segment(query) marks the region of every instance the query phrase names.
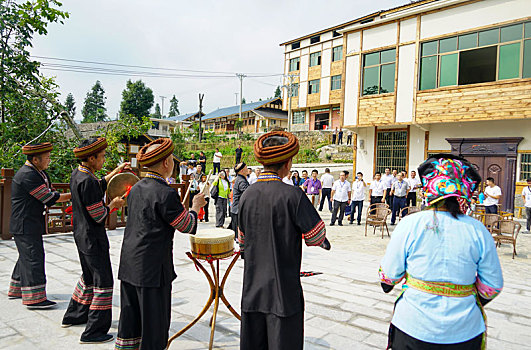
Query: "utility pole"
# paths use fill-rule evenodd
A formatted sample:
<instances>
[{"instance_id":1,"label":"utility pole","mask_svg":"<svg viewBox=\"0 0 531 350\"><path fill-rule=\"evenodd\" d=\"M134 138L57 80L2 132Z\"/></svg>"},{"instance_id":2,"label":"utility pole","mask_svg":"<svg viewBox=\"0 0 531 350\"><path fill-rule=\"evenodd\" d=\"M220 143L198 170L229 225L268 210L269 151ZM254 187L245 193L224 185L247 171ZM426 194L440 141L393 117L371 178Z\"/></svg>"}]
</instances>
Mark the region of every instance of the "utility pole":
<instances>
[{"instance_id":1,"label":"utility pole","mask_svg":"<svg viewBox=\"0 0 531 350\"><path fill-rule=\"evenodd\" d=\"M238 92L236 92L235 95L235 104L238 105Z\"/></svg>"},{"instance_id":2,"label":"utility pole","mask_svg":"<svg viewBox=\"0 0 531 350\"><path fill-rule=\"evenodd\" d=\"M204 96L205 95L200 93L199 96L199 143L203 142L202 141L202 104Z\"/></svg>"},{"instance_id":3,"label":"utility pole","mask_svg":"<svg viewBox=\"0 0 531 350\"><path fill-rule=\"evenodd\" d=\"M240 92L239 111L239 121L241 121L242 117L242 109L243 91L243 78L247 77L246 76L246 75L240 73L235 75L240 79ZM240 135L240 130L238 130L238 138Z\"/></svg>"},{"instance_id":4,"label":"utility pole","mask_svg":"<svg viewBox=\"0 0 531 350\"><path fill-rule=\"evenodd\" d=\"M161 109L161 115L163 118L164 114L164 99L167 97L163 96L158 96L160 97L162 102Z\"/></svg>"},{"instance_id":5,"label":"utility pole","mask_svg":"<svg viewBox=\"0 0 531 350\"><path fill-rule=\"evenodd\" d=\"M285 85L281 86L287 89L288 99L288 131L291 132L292 120L292 102L293 88L294 82L293 84L294 79L299 76L296 74L288 74L287 77L288 81L287 85Z\"/></svg>"}]
</instances>

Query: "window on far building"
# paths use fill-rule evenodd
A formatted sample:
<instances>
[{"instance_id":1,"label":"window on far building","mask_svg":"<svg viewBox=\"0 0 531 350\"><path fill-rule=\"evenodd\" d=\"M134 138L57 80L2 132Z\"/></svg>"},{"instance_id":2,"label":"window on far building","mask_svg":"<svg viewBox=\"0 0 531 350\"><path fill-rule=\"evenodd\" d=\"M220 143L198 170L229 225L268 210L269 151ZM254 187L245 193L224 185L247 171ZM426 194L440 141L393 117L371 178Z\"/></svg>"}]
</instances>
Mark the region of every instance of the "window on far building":
<instances>
[{"instance_id":1,"label":"window on far building","mask_svg":"<svg viewBox=\"0 0 531 350\"><path fill-rule=\"evenodd\" d=\"M395 78L395 69L396 49L390 49L388 50L381 51L365 54L363 57L363 86L362 95L368 95L388 93L394 92Z\"/></svg>"},{"instance_id":2,"label":"window on far building","mask_svg":"<svg viewBox=\"0 0 531 350\"><path fill-rule=\"evenodd\" d=\"M308 94L320 93L319 92L320 80L318 79L314 80L309 81L308 88Z\"/></svg>"},{"instance_id":3,"label":"window on far building","mask_svg":"<svg viewBox=\"0 0 531 350\"><path fill-rule=\"evenodd\" d=\"M292 123L295 124L301 124L305 123L305 111L297 111L293 113L292 118Z\"/></svg>"},{"instance_id":4,"label":"window on far building","mask_svg":"<svg viewBox=\"0 0 531 350\"><path fill-rule=\"evenodd\" d=\"M334 30L333 33L333 37L338 37L342 35L342 34Z\"/></svg>"},{"instance_id":5,"label":"window on far building","mask_svg":"<svg viewBox=\"0 0 531 350\"><path fill-rule=\"evenodd\" d=\"M320 42L320 37L321 36L317 35L310 38L310 44L312 44Z\"/></svg>"},{"instance_id":6,"label":"window on far building","mask_svg":"<svg viewBox=\"0 0 531 350\"><path fill-rule=\"evenodd\" d=\"M406 130L400 130L396 131L392 130L383 130L377 131L376 150L376 167L375 172L384 172L385 168L397 169L398 171L407 170L407 142L408 136Z\"/></svg>"},{"instance_id":7,"label":"window on far building","mask_svg":"<svg viewBox=\"0 0 531 350\"><path fill-rule=\"evenodd\" d=\"M310 62L309 66L312 67L314 66L321 65L321 52L310 53Z\"/></svg>"},{"instance_id":8,"label":"window on far building","mask_svg":"<svg viewBox=\"0 0 531 350\"><path fill-rule=\"evenodd\" d=\"M531 178L531 153L522 153L521 155L520 168L520 181L526 181L526 179Z\"/></svg>"},{"instance_id":9,"label":"window on far building","mask_svg":"<svg viewBox=\"0 0 531 350\"><path fill-rule=\"evenodd\" d=\"M337 61L342 59L343 50L343 46L337 46L332 49L332 62Z\"/></svg>"},{"instance_id":10,"label":"window on far building","mask_svg":"<svg viewBox=\"0 0 531 350\"><path fill-rule=\"evenodd\" d=\"M300 68L300 57L298 57L290 59L289 64L289 70L290 72L294 71L298 71Z\"/></svg>"},{"instance_id":11,"label":"window on far building","mask_svg":"<svg viewBox=\"0 0 531 350\"><path fill-rule=\"evenodd\" d=\"M421 48L421 56L419 80L420 90L434 89L438 87L464 85L510 79L531 77L531 22L527 22L489 29L422 43Z\"/></svg>"},{"instance_id":12,"label":"window on far building","mask_svg":"<svg viewBox=\"0 0 531 350\"><path fill-rule=\"evenodd\" d=\"M294 50L300 48L300 41L298 42L292 43L291 45L291 49Z\"/></svg>"},{"instance_id":13,"label":"window on far building","mask_svg":"<svg viewBox=\"0 0 531 350\"><path fill-rule=\"evenodd\" d=\"M341 75L336 75L331 77L331 90L337 90L341 89Z\"/></svg>"},{"instance_id":14,"label":"window on far building","mask_svg":"<svg viewBox=\"0 0 531 350\"><path fill-rule=\"evenodd\" d=\"M292 86L292 97L295 97L299 95L299 83L294 83Z\"/></svg>"}]
</instances>

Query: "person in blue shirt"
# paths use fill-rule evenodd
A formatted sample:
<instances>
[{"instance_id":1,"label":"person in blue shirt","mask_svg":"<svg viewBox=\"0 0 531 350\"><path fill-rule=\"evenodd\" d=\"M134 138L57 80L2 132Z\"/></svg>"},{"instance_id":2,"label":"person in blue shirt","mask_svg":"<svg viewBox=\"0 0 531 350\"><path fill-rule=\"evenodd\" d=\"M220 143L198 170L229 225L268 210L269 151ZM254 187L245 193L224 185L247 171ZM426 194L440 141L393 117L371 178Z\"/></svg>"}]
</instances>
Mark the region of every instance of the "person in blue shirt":
<instances>
[{"instance_id":1,"label":"person in blue shirt","mask_svg":"<svg viewBox=\"0 0 531 350\"><path fill-rule=\"evenodd\" d=\"M470 200L481 179L470 163L463 158L447 154L436 154L420 165L418 173L421 177L427 204L427 210L407 216L396 227L381 263L379 274L382 287L386 293L391 291L395 285L403 281L402 292L396 302L390 328L388 348L395 350L408 349L481 349L487 335L483 307L501 292L503 285L502 271L493 239L482 223L465 214Z\"/></svg>"}]
</instances>

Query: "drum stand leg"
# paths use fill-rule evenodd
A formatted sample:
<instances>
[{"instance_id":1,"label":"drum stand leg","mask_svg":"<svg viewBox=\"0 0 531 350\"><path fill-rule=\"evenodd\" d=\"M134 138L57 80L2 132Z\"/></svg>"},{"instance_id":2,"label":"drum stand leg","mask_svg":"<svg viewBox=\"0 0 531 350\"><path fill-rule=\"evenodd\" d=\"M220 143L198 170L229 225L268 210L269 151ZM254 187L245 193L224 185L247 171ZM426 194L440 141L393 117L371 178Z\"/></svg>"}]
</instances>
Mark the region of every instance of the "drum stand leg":
<instances>
[{"instance_id":1,"label":"drum stand leg","mask_svg":"<svg viewBox=\"0 0 531 350\"><path fill-rule=\"evenodd\" d=\"M212 272L212 278L206 268L195 258L194 258L190 252L185 253L203 273L206 277L210 287L210 295L203 309L195 319L182 329L170 338L169 337L167 348L169 348L172 341L184 333L199 321L203 315L207 312L214 302L214 308L212 317L210 321L211 331L210 335L209 348L211 350L213 345L217 313L219 306L219 301L220 299L237 319L241 320L240 316L229 303L223 293L223 289L229 274L236 262L240 254L239 252L236 253L225 273L220 284L219 267L219 260L215 260L215 267L214 265L214 261L210 260L207 262L210 264Z\"/></svg>"}]
</instances>

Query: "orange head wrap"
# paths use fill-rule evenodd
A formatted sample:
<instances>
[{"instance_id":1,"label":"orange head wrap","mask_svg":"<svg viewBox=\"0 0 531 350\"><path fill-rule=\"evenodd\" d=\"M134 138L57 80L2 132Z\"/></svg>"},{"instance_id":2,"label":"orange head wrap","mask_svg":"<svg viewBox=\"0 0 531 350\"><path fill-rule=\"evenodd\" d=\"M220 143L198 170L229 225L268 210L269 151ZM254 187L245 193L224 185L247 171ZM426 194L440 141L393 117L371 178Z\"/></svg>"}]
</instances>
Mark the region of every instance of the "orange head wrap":
<instances>
[{"instance_id":1,"label":"orange head wrap","mask_svg":"<svg viewBox=\"0 0 531 350\"><path fill-rule=\"evenodd\" d=\"M294 157L299 152L299 142L297 138L294 134L284 131L271 131L259 137L254 144L254 153L256 160L265 166L273 164L283 163ZM268 140L273 137L278 138L285 138L278 141L276 145L272 146L264 146L264 142L266 145Z\"/></svg>"},{"instance_id":2,"label":"orange head wrap","mask_svg":"<svg viewBox=\"0 0 531 350\"><path fill-rule=\"evenodd\" d=\"M45 142L45 143L26 145L22 147L22 153L26 155L36 155L52 151L53 147L53 145L49 142Z\"/></svg>"},{"instance_id":3,"label":"orange head wrap","mask_svg":"<svg viewBox=\"0 0 531 350\"><path fill-rule=\"evenodd\" d=\"M78 147L73 150L75 157L79 159L84 159L89 157L90 156L98 154L101 151L107 148L107 142L105 138L98 138L97 140L88 145L82 147Z\"/></svg>"},{"instance_id":4,"label":"orange head wrap","mask_svg":"<svg viewBox=\"0 0 531 350\"><path fill-rule=\"evenodd\" d=\"M174 145L171 139L167 138L162 138L153 141L146 145L142 147L137 155L137 159L140 165L144 166L149 167L156 164L165 159L172 154L174 149ZM153 145L161 145L154 150L147 152L148 148Z\"/></svg>"}]
</instances>

